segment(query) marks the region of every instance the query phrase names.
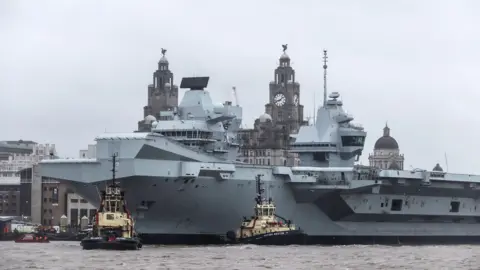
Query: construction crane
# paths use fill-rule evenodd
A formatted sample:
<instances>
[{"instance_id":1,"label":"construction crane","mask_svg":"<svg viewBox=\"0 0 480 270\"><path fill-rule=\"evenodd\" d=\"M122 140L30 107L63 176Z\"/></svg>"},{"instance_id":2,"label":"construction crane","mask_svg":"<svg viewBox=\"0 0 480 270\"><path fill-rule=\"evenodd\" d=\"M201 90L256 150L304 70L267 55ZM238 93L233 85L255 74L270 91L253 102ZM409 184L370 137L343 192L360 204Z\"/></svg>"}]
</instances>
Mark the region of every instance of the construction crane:
<instances>
[{"instance_id":1,"label":"construction crane","mask_svg":"<svg viewBox=\"0 0 480 270\"><path fill-rule=\"evenodd\" d=\"M233 86L232 89L234 95L235 103L236 106L239 106L238 98L236 88L237 87Z\"/></svg>"}]
</instances>

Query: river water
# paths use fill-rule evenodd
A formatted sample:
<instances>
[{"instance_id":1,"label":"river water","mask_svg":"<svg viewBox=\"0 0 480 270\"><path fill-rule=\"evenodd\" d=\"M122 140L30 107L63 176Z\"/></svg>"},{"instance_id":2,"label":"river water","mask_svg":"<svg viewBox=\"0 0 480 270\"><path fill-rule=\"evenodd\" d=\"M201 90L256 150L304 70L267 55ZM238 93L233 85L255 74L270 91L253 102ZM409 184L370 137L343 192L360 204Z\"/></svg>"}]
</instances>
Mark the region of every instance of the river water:
<instances>
[{"instance_id":1,"label":"river water","mask_svg":"<svg viewBox=\"0 0 480 270\"><path fill-rule=\"evenodd\" d=\"M140 251L83 251L78 242L25 243L0 242L0 270L13 269L17 270L24 269L81 269L90 270L127 269L131 270L150 269L220 269L225 270L244 269L248 270L255 269L359 269L363 270L384 269L480 269L480 246L423 246L419 247L405 246L339 246L331 247L309 246L268 247L251 245L241 246L206 246L198 247L146 246Z\"/></svg>"}]
</instances>

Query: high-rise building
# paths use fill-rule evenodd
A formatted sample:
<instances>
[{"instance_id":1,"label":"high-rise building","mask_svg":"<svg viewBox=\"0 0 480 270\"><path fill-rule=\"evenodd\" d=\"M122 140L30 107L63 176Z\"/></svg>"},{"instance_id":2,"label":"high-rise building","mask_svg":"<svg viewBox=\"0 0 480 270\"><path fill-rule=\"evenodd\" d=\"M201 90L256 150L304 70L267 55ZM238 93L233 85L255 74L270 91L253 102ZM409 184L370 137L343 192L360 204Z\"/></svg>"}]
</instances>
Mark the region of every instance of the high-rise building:
<instances>
[{"instance_id":1,"label":"high-rise building","mask_svg":"<svg viewBox=\"0 0 480 270\"><path fill-rule=\"evenodd\" d=\"M25 178L26 170L42 160L51 158L56 155L55 144L38 144L32 141L20 141L7 141L3 142L3 146L7 145L8 147L3 148L3 160L0 160L0 215L15 216L31 216L31 181L22 181L22 173ZM7 152L10 156L6 156Z\"/></svg>"}]
</instances>

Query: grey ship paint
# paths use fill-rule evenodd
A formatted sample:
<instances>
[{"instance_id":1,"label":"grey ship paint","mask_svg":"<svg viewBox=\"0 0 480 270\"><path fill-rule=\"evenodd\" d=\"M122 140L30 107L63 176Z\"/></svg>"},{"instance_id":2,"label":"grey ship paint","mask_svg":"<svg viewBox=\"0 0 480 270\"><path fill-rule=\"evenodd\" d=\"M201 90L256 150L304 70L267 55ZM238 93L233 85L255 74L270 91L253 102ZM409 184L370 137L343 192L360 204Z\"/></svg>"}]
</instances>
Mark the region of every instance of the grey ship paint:
<instances>
[{"instance_id":1,"label":"grey ship paint","mask_svg":"<svg viewBox=\"0 0 480 270\"><path fill-rule=\"evenodd\" d=\"M97 137L97 159L61 159L41 161L40 175L68 182L80 194L94 204L99 204L98 190L111 178L110 155L118 153L119 164L117 174L119 183L126 192L126 199L136 219L136 229L148 243L215 243L215 237L237 227L243 216L251 215L255 194L255 177L261 173L268 194L276 200L278 214L293 221L309 235L308 243L335 244L402 243L474 243L480 241L479 176L422 170L383 170L353 165L362 153L366 133L361 126L352 124L353 116L346 113L337 93L331 93L318 110L315 125L300 127L299 133L294 135L291 151L299 154L301 166L293 167L244 164L235 161L238 149L236 134L242 120L242 108L228 103L215 106L206 90L208 77L183 79L181 88L189 88L177 109L171 112L172 121L153 121L151 132L115 134L104 134Z\"/></svg>"}]
</instances>

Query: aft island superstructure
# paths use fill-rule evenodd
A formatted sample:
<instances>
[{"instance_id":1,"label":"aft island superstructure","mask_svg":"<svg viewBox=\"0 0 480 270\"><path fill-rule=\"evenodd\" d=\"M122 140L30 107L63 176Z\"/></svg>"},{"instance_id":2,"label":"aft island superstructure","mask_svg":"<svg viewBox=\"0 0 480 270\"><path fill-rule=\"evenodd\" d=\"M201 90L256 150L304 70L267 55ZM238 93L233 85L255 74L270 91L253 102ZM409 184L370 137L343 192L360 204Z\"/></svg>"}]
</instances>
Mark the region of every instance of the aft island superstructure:
<instances>
[{"instance_id":1,"label":"aft island superstructure","mask_svg":"<svg viewBox=\"0 0 480 270\"><path fill-rule=\"evenodd\" d=\"M362 126L352 123L355 117L345 112L339 93L334 92L327 96L325 87L325 102L318 110L315 125L302 125L296 134L292 134L289 150L300 158L300 166L276 166L247 164L236 161L239 147L237 135L242 119L242 108L228 103L214 105L206 89L209 77L183 78L180 88L189 88L178 107L161 115L167 120L151 119L151 131L119 134L104 134L97 137L97 158L89 160L60 159L43 161L40 166L42 176L70 183L77 192L93 203L100 203L97 189L112 178L108 173L109 157L114 153L118 153L117 181L124 191L136 221L136 228L144 243L205 244L220 241L219 236L238 225L238 218L250 215L255 202L251 199L256 187L255 177L262 174L265 187L275 201L278 214L292 219L309 236L305 243L318 244L428 243L476 243L480 241L480 210L479 191L480 176L423 170L385 170L355 165L363 151L366 133Z\"/></svg>"}]
</instances>

